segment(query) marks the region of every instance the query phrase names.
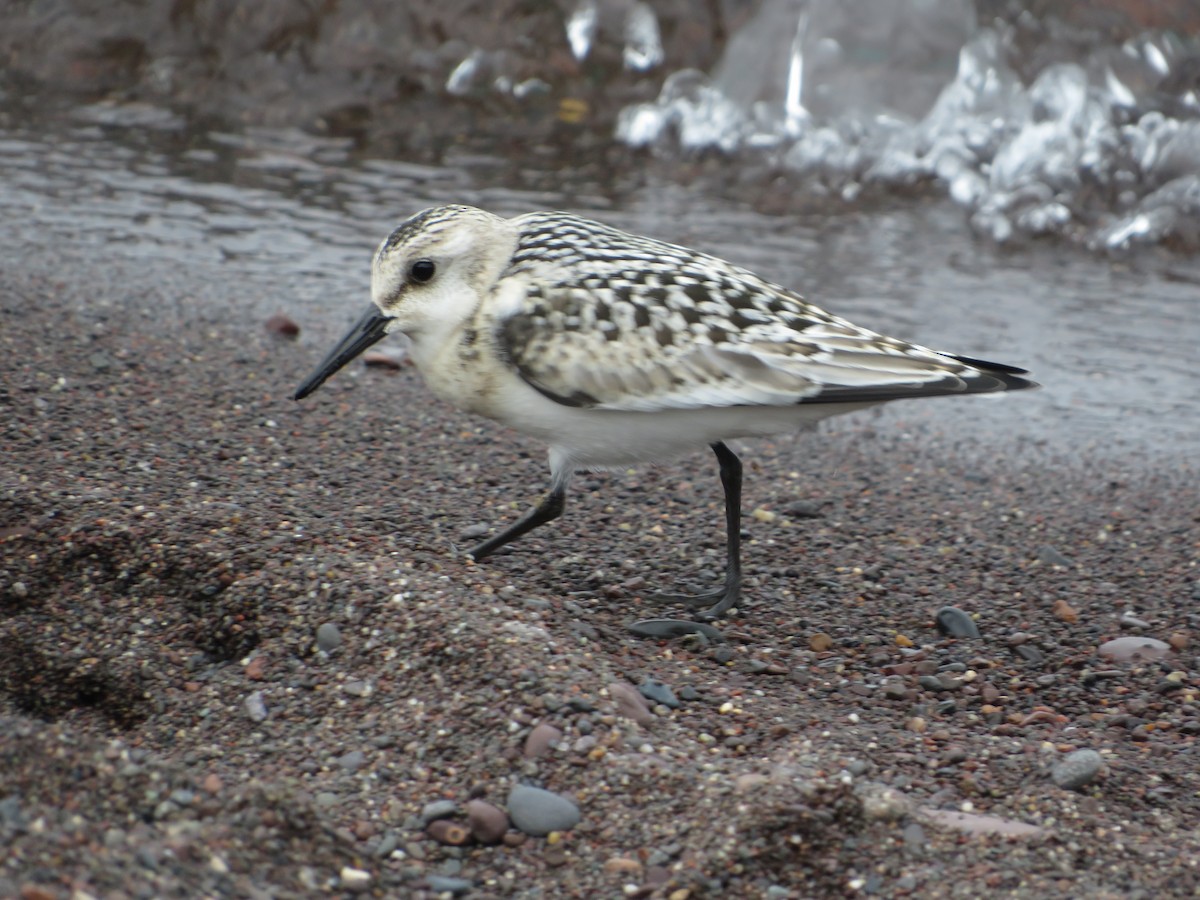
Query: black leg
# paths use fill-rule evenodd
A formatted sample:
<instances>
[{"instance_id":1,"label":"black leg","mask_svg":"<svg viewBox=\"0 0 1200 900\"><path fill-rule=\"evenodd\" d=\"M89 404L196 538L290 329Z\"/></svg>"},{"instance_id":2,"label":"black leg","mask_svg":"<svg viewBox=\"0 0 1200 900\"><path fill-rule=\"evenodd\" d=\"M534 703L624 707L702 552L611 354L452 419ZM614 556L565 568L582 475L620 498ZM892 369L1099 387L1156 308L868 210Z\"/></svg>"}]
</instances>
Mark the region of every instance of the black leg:
<instances>
[{"instance_id":1,"label":"black leg","mask_svg":"<svg viewBox=\"0 0 1200 900\"><path fill-rule=\"evenodd\" d=\"M676 595L663 595L659 599L664 602L683 602L695 609L703 608L698 617L702 619L710 619L720 617L740 601L742 575L740 562L742 465L739 458L722 441L710 445L720 464L720 475L725 496L727 539L727 564L723 588L696 596Z\"/></svg>"},{"instance_id":2,"label":"black leg","mask_svg":"<svg viewBox=\"0 0 1200 900\"><path fill-rule=\"evenodd\" d=\"M483 542L470 551L470 555L476 560L480 560L490 555L495 551L530 531L559 517L562 513L565 506L565 486L555 486L546 495L537 506L521 519L503 531Z\"/></svg>"}]
</instances>

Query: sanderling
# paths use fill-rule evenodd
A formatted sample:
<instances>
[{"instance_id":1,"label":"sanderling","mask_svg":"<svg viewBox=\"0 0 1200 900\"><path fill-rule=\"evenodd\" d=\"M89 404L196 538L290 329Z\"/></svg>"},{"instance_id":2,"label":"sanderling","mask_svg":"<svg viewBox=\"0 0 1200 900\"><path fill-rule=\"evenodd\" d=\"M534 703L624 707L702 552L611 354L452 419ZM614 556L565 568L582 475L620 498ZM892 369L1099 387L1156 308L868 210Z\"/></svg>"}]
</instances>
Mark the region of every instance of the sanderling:
<instances>
[{"instance_id":1,"label":"sanderling","mask_svg":"<svg viewBox=\"0 0 1200 900\"><path fill-rule=\"evenodd\" d=\"M726 503L727 563L723 586L699 597L674 597L715 618L736 605L741 595L740 532L741 462L724 440L781 433L831 416L898 399L1034 388L1024 369L936 351L867 330L812 305L797 294L712 255L628 233L563 212L536 212L506 219L475 208L455 205L424 210L397 227L380 245L372 264L372 306L294 394L302 400L354 357L391 332L407 334L412 358L435 395L465 410L489 417L549 443L550 489L529 513L469 551L476 561L562 514L569 480L576 469L605 468L668 458L707 444L717 457Z\"/></svg>"}]
</instances>

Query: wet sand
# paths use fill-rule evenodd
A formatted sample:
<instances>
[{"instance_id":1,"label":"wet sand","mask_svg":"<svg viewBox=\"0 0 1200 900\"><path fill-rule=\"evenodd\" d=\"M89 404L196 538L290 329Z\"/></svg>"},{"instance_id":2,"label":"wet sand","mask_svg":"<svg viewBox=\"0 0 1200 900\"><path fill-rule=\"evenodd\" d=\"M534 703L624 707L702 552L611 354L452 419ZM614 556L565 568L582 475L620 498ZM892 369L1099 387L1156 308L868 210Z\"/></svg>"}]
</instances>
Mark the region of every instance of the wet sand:
<instances>
[{"instance_id":1,"label":"wet sand","mask_svg":"<svg viewBox=\"0 0 1200 900\"><path fill-rule=\"evenodd\" d=\"M112 270L9 263L0 276L2 467L0 474L0 824L0 896L48 897L392 895L541 896L735 896L1106 897L1191 895L1197 887L1196 603L1200 598L1194 466L1174 455L1046 454L1021 438L1021 394L1009 399L1011 441L974 439L970 399L899 405L791 438L744 443L747 599L720 644L634 639L625 626L662 611L649 602L654 590L717 581L723 556L719 483L707 453L655 468L580 477L564 518L481 565L461 557L480 526L511 520L543 489L543 449L431 400L414 369L350 369L301 405L289 393L324 351L298 310L299 342L269 333L257 311L238 311L231 282L228 315L190 306L171 290L129 292ZM426 805L450 799L458 825L471 798L501 807L520 781L570 797L582 815L576 828L544 838L510 829L499 844L445 843L463 832L422 823ZM1101 754L1097 776L1074 791L1057 786L1052 767L1080 747ZM1108 659L1097 648L1122 635L1165 641L1160 658ZM965 611L982 636L953 639L934 624L945 605ZM679 704L638 706L628 691L653 679L671 688Z\"/></svg>"}]
</instances>

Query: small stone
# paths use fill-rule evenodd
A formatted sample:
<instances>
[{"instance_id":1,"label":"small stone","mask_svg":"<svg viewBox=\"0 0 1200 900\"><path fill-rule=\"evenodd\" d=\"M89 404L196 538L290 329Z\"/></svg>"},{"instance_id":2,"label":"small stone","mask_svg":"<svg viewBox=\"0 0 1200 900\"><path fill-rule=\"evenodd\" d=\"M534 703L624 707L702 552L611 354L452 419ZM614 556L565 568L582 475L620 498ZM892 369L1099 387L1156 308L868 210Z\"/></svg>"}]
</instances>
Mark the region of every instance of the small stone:
<instances>
[{"instance_id":1,"label":"small stone","mask_svg":"<svg viewBox=\"0 0 1200 900\"><path fill-rule=\"evenodd\" d=\"M347 866L342 868L339 873L342 886L347 890L353 892L360 892L369 888L372 882L371 872Z\"/></svg>"},{"instance_id":2,"label":"small stone","mask_svg":"<svg viewBox=\"0 0 1200 900\"><path fill-rule=\"evenodd\" d=\"M909 688L900 680L892 680L885 683L883 687L883 693L886 698L894 700L905 700L910 698L911 692Z\"/></svg>"},{"instance_id":3,"label":"small stone","mask_svg":"<svg viewBox=\"0 0 1200 900\"><path fill-rule=\"evenodd\" d=\"M474 882L467 879L442 875L428 875L425 880L427 888L439 894L450 894L455 896L467 893L474 888Z\"/></svg>"},{"instance_id":4,"label":"small stone","mask_svg":"<svg viewBox=\"0 0 1200 900\"><path fill-rule=\"evenodd\" d=\"M1070 567L1074 566L1074 562L1069 558L1064 555L1051 545L1046 544L1039 547L1037 554L1039 560L1044 564L1062 567Z\"/></svg>"},{"instance_id":5,"label":"small stone","mask_svg":"<svg viewBox=\"0 0 1200 900\"><path fill-rule=\"evenodd\" d=\"M460 846L468 842L472 836L469 828L445 818L432 821L426 826L426 831L433 840L445 845Z\"/></svg>"},{"instance_id":6,"label":"small stone","mask_svg":"<svg viewBox=\"0 0 1200 900\"><path fill-rule=\"evenodd\" d=\"M944 634L955 637L976 639L980 637L980 633L976 624L972 618L962 610L952 606L943 606L936 614L935 623L939 631Z\"/></svg>"},{"instance_id":7,"label":"small stone","mask_svg":"<svg viewBox=\"0 0 1200 900\"><path fill-rule=\"evenodd\" d=\"M452 800L445 799L432 802L423 806L420 816L420 820L423 827L436 820L446 818L455 815L458 811L458 805Z\"/></svg>"},{"instance_id":8,"label":"small stone","mask_svg":"<svg viewBox=\"0 0 1200 900\"><path fill-rule=\"evenodd\" d=\"M642 869L642 864L638 860L627 857L613 857L605 861L603 868L606 873L611 875L630 876L640 876Z\"/></svg>"},{"instance_id":9,"label":"small stone","mask_svg":"<svg viewBox=\"0 0 1200 900\"><path fill-rule=\"evenodd\" d=\"M223 787L223 782L219 775L215 773L209 773L202 782L202 786L203 790L210 794L219 794Z\"/></svg>"},{"instance_id":10,"label":"small stone","mask_svg":"<svg viewBox=\"0 0 1200 900\"><path fill-rule=\"evenodd\" d=\"M492 804L480 799L475 799L468 802L466 809L469 829L475 840L482 844L497 844L503 839L509 828L509 822L507 814L502 810Z\"/></svg>"},{"instance_id":11,"label":"small stone","mask_svg":"<svg viewBox=\"0 0 1200 900\"><path fill-rule=\"evenodd\" d=\"M369 351L363 354L362 359L364 365L369 368L379 368L392 371L400 370L403 364L402 360L390 354L379 351Z\"/></svg>"},{"instance_id":12,"label":"small stone","mask_svg":"<svg viewBox=\"0 0 1200 900\"><path fill-rule=\"evenodd\" d=\"M526 739L523 749L523 756L527 759L534 759L545 755L550 749L561 741L563 737L563 732L555 726L542 722L532 729Z\"/></svg>"},{"instance_id":13,"label":"small stone","mask_svg":"<svg viewBox=\"0 0 1200 900\"><path fill-rule=\"evenodd\" d=\"M1053 615L1060 620L1072 625L1077 622L1079 617L1078 611L1066 601L1062 599L1057 599L1054 604L1052 610Z\"/></svg>"},{"instance_id":14,"label":"small stone","mask_svg":"<svg viewBox=\"0 0 1200 900\"><path fill-rule=\"evenodd\" d=\"M256 691L246 697L244 703L247 714L253 722L261 722L266 720L268 716L268 712L264 700L263 695L261 691Z\"/></svg>"},{"instance_id":15,"label":"small stone","mask_svg":"<svg viewBox=\"0 0 1200 900\"><path fill-rule=\"evenodd\" d=\"M904 794L895 788L876 782L863 783L856 791L862 804L863 817L868 821L898 821L912 812L912 801Z\"/></svg>"},{"instance_id":16,"label":"small stone","mask_svg":"<svg viewBox=\"0 0 1200 900\"><path fill-rule=\"evenodd\" d=\"M1131 662L1135 661L1148 662L1163 658L1170 650L1170 645L1154 638L1139 636L1124 636L1106 642L1098 648L1098 655L1117 662Z\"/></svg>"},{"instance_id":17,"label":"small stone","mask_svg":"<svg viewBox=\"0 0 1200 900\"><path fill-rule=\"evenodd\" d=\"M642 725L650 724L654 717L642 696L633 686L623 682L613 682L607 685L607 690L617 704L618 710L622 715Z\"/></svg>"},{"instance_id":18,"label":"small stone","mask_svg":"<svg viewBox=\"0 0 1200 900\"><path fill-rule=\"evenodd\" d=\"M1168 639L1168 643L1176 652L1184 650L1188 645L1188 635L1184 632L1173 632Z\"/></svg>"},{"instance_id":19,"label":"small stone","mask_svg":"<svg viewBox=\"0 0 1200 900\"><path fill-rule=\"evenodd\" d=\"M932 675L923 675L918 678L918 685L925 690L940 691L943 689L941 681L939 677Z\"/></svg>"},{"instance_id":20,"label":"small stone","mask_svg":"<svg viewBox=\"0 0 1200 900\"><path fill-rule=\"evenodd\" d=\"M353 680L345 682L342 686L342 691L346 694L355 697L361 698L369 696L372 692L370 683L362 680Z\"/></svg>"},{"instance_id":21,"label":"small stone","mask_svg":"<svg viewBox=\"0 0 1200 900\"><path fill-rule=\"evenodd\" d=\"M565 797L546 790L526 785L516 785L509 794L507 802L509 816L516 827L524 833L535 836L543 836L555 831L568 831L580 822L581 814L575 803Z\"/></svg>"},{"instance_id":22,"label":"small stone","mask_svg":"<svg viewBox=\"0 0 1200 900\"><path fill-rule=\"evenodd\" d=\"M817 518L822 516L821 508L822 504L816 501L806 500L801 500L793 502L783 509L784 513L789 516L795 518Z\"/></svg>"},{"instance_id":23,"label":"small stone","mask_svg":"<svg viewBox=\"0 0 1200 900\"><path fill-rule=\"evenodd\" d=\"M482 537L488 534L491 529L490 525L486 523L478 523L465 527L460 533L461 537L470 540L474 540Z\"/></svg>"},{"instance_id":24,"label":"small stone","mask_svg":"<svg viewBox=\"0 0 1200 900\"><path fill-rule=\"evenodd\" d=\"M337 759L337 764L348 773L352 773L358 770L365 762L366 757L362 751L355 750L347 753Z\"/></svg>"},{"instance_id":25,"label":"small stone","mask_svg":"<svg viewBox=\"0 0 1200 900\"><path fill-rule=\"evenodd\" d=\"M395 851L399 843L399 835L394 831L390 830L384 833L374 851L374 855L379 858L385 858Z\"/></svg>"},{"instance_id":26,"label":"small stone","mask_svg":"<svg viewBox=\"0 0 1200 900\"><path fill-rule=\"evenodd\" d=\"M923 808L919 811L928 824L972 834L994 834L1008 836L1029 836L1042 834L1042 828L1016 820L1008 819L997 816L938 809Z\"/></svg>"},{"instance_id":27,"label":"small stone","mask_svg":"<svg viewBox=\"0 0 1200 900\"><path fill-rule=\"evenodd\" d=\"M1151 628L1151 624L1127 611L1121 615L1119 622L1122 628L1126 630L1137 631L1143 631Z\"/></svg>"},{"instance_id":28,"label":"small stone","mask_svg":"<svg viewBox=\"0 0 1200 900\"><path fill-rule=\"evenodd\" d=\"M262 680L265 674L266 662L266 657L262 655L257 655L250 660L244 671L245 677L251 680Z\"/></svg>"},{"instance_id":29,"label":"small stone","mask_svg":"<svg viewBox=\"0 0 1200 900\"><path fill-rule=\"evenodd\" d=\"M812 635L809 640L810 649L815 652L823 652L829 649L833 644L833 638L825 632L819 632Z\"/></svg>"},{"instance_id":30,"label":"small stone","mask_svg":"<svg viewBox=\"0 0 1200 900\"><path fill-rule=\"evenodd\" d=\"M924 733L927 726L926 720L922 717L918 716L914 716L907 721L906 728L911 731L918 733Z\"/></svg>"},{"instance_id":31,"label":"small stone","mask_svg":"<svg viewBox=\"0 0 1200 900\"><path fill-rule=\"evenodd\" d=\"M340 631L337 625L331 622L326 622L318 627L316 637L318 649L327 653L331 652L341 644L342 638Z\"/></svg>"},{"instance_id":32,"label":"small stone","mask_svg":"<svg viewBox=\"0 0 1200 900\"><path fill-rule=\"evenodd\" d=\"M287 316L281 313L278 313L268 318L264 324L267 331L278 336L293 339L299 335L300 331L298 324Z\"/></svg>"},{"instance_id":33,"label":"small stone","mask_svg":"<svg viewBox=\"0 0 1200 900\"><path fill-rule=\"evenodd\" d=\"M752 511L751 516L757 521L767 524L773 523L777 517L776 513L764 508L758 507Z\"/></svg>"},{"instance_id":34,"label":"small stone","mask_svg":"<svg viewBox=\"0 0 1200 900\"><path fill-rule=\"evenodd\" d=\"M638 687L639 692L647 699L657 704L661 704L671 709L678 708L680 704L671 688L662 682L652 678L649 678Z\"/></svg>"},{"instance_id":35,"label":"small stone","mask_svg":"<svg viewBox=\"0 0 1200 900\"><path fill-rule=\"evenodd\" d=\"M1079 790L1094 780L1103 767L1103 760L1100 754L1094 750L1085 748L1076 750L1066 755L1053 766L1051 777L1056 785L1067 790Z\"/></svg>"},{"instance_id":36,"label":"small stone","mask_svg":"<svg viewBox=\"0 0 1200 900\"><path fill-rule=\"evenodd\" d=\"M1045 656L1039 648L1032 644L1022 644L1015 647L1015 652L1023 659L1035 665L1045 662Z\"/></svg>"}]
</instances>

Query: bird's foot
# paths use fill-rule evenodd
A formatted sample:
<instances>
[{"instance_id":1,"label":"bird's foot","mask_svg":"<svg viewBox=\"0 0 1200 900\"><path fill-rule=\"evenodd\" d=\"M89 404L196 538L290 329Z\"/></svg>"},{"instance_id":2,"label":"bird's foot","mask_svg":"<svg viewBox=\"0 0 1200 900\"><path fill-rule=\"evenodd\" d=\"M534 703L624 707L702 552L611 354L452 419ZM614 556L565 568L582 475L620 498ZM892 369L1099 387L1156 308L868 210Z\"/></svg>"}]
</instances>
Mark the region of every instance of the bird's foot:
<instances>
[{"instance_id":1,"label":"bird's foot","mask_svg":"<svg viewBox=\"0 0 1200 900\"><path fill-rule=\"evenodd\" d=\"M741 598L741 582L733 582L715 590L694 595L688 594L656 594L650 599L657 604L682 604L695 611L696 620L709 621L720 617L736 606Z\"/></svg>"}]
</instances>

